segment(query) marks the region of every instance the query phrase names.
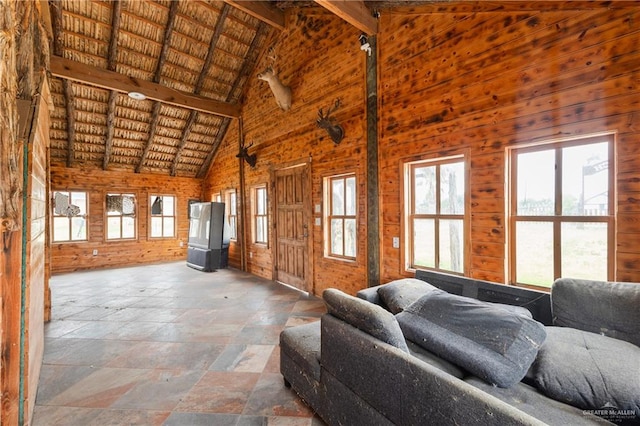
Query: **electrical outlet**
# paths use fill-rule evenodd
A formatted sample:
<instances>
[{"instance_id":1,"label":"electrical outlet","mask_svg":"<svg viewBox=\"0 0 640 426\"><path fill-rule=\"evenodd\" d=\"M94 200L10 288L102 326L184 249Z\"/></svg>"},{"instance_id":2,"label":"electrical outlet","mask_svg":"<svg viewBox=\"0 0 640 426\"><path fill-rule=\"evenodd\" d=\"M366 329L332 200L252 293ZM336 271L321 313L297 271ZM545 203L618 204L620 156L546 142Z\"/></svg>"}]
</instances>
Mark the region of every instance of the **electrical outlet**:
<instances>
[{"instance_id":1,"label":"electrical outlet","mask_svg":"<svg viewBox=\"0 0 640 426\"><path fill-rule=\"evenodd\" d=\"M184 246L184 242L182 241L180 241L179 244L180 247L183 247Z\"/></svg>"},{"instance_id":2,"label":"electrical outlet","mask_svg":"<svg viewBox=\"0 0 640 426\"><path fill-rule=\"evenodd\" d=\"M93 256L97 256L98 255L98 251L99 250L95 249L93 251Z\"/></svg>"},{"instance_id":3,"label":"electrical outlet","mask_svg":"<svg viewBox=\"0 0 640 426\"><path fill-rule=\"evenodd\" d=\"M392 242L393 248L399 248L400 246L400 242L399 237L393 237Z\"/></svg>"}]
</instances>

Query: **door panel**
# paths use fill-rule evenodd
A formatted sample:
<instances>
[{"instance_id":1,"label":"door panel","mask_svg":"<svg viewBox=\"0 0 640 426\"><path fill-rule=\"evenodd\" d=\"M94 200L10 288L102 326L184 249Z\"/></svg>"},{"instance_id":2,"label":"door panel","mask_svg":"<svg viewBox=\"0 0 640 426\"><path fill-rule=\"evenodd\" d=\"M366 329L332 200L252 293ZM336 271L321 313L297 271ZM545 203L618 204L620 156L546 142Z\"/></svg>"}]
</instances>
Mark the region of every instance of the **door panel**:
<instances>
[{"instance_id":1,"label":"door panel","mask_svg":"<svg viewBox=\"0 0 640 426\"><path fill-rule=\"evenodd\" d=\"M308 186L308 164L276 171L274 175L275 200L276 234L275 279L304 291L311 292L311 283L309 271L309 235L308 221L311 206L306 193Z\"/></svg>"}]
</instances>

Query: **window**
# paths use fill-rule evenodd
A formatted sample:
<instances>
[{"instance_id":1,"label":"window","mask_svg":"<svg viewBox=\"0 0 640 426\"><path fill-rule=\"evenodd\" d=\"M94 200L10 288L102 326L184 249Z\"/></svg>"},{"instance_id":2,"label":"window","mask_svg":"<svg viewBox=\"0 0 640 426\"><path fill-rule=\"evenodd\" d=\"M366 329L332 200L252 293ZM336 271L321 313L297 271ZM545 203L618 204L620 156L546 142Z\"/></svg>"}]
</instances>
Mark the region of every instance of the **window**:
<instances>
[{"instance_id":1,"label":"window","mask_svg":"<svg viewBox=\"0 0 640 426\"><path fill-rule=\"evenodd\" d=\"M87 241L87 192L61 191L54 191L53 210L53 231L52 242L59 242L82 241Z\"/></svg>"},{"instance_id":2,"label":"window","mask_svg":"<svg viewBox=\"0 0 640 426\"><path fill-rule=\"evenodd\" d=\"M150 210L150 238L170 238L175 237L175 225L176 219L175 215L176 209L174 196L162 195L152 195L149 202L151 207Z\"/></svg>"},{"instance_id":3,"label":"window","mask_svg":"<svg viewBox=\"0 0 640 426\"><path fill-rule=\"evenodd\" d=\"M354 174L343 175L325 178L325 255L327 256L355 260L356 256L357 241L356 234L357 230L356 213L357 208L356 185L356 178Z\"/></svg>"},{"instance_id":4,"label":"window","mask_svg":"<svg viewBox=\"0 0 640 426\"><path fill-rule=\"evenodd\" d=\"M219 193L216 194L212 196L212 201L217 202L222 202L222 195Z\"/></svg>"},{"instance_id":5,"label":"window","mask_svg":"<svg viewBox=\"0 0 640 426\"><path fill-rule=\"evenodd\" d=\"M555 279L562 276L600 280L613 280L613 233L614 229L613 190L613 134L575 140L550 143L523 148L512 149L510 153L511 174L510 179L510 283L550 287Z\"/></svg>"},{"instance_id":6,"label":"window","mask_svg":"<svg viewBox=\"0 0 640 426\"><path fill-rule=\"evenodd\" d=\"M466 209L466 191L465 187L466 173L464 157L457 156L444 159L418 161L405 164L405 255L406 263L409 269L427 268L464 274L465 268L465 231L467 220L465 215Z\"/></svg>"},{"instance_id":7,"label":"window","mask_svg":"<svg viewBox=\"0 0 640 426\"><path fill-rule=\"evenodd\" d=\"M263 186L254 188L254 219L253 228L254 242L266 244L268 243L268 231L267 200L267 190L266 186Z\"/></svg>"},{"instance_id":8,"label":"window","mask_svg":"<svg viewBox=\"0 0 640 426\"><path fill-rule=\"evenodd\" d=\"M134 239L136 236L136 198L134 194L118 194L110 193L106 195L106 230L107 240L128 239Z\"/></svg>"},{"instance_id":9,"label":"window","mask_svg":"<svg viewBox=\"0 0 640 426\"><path fill-rule=\"evenodd\" d=\"M227 219L230 229L230 239L237 240L237 211L236 194L235 190L231 190L226 192L226 197L227 209L226 207L227 215Z\"/></svg>"}]
</instances>

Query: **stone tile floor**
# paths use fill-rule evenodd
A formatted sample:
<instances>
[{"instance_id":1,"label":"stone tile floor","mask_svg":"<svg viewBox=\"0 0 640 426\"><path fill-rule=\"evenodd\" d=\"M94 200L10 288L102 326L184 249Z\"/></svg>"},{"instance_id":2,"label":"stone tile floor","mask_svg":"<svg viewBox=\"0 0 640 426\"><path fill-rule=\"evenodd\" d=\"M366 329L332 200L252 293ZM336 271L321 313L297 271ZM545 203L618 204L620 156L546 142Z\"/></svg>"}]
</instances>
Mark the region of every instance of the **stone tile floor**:
<instances>
[{"instance_id":1,"label":"stone tile floor","mask_svg":"<svg viewBox=\"0 0 640 426\"><path fill-rule=\"evenodd\" d=\"M326 310L321 300L290 288L234 269L222 269L208 274L188 267L183 261L163 264L55 275L50 280L52 295L52 321L45 325L45 350L32 426L143 425L319 426L324 424L284 383L279 371L279 333L286 327L318 320Z\"/></svg>"}]
</instances>

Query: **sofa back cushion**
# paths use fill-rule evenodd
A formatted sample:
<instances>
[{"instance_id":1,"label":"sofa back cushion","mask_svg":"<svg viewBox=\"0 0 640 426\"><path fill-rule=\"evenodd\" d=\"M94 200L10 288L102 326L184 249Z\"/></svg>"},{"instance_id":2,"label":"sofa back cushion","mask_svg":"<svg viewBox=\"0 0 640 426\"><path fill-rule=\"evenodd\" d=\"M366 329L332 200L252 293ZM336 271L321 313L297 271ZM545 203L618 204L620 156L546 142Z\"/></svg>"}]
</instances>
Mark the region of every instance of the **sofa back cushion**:
<instances>
[{"instance_id":1,"label":"sofa back cushion","mask_svg":"<svg viewBox=\"0 0 640 426\"><path fill-rule=\"evenodd\" d=\"M405 278L392 281L378 287L377 292L386 307L394 314L396 314L402 311L421 297L430 292L435 290L440 291L435 287L424 281L413 278Z\"/></svg>"},{"instance_id":2,"label":"sofa back cushion","mask_svg":"<svg viewBox=\"0 0 640 426\"><path fill-rule=\"evenodd\" d=\"M580 330L596 333L633 343L640 347L640 284L632 283L594 281L582 279L561 278L554 282L551 291L553 325L576 328Z\"/></svg>"},{"instance_id":3,"label":"sofa back cushion","mask_svg":"<svg viewBox=\"0 0 640 426\"><path fill-rule=\"evenodd\" d=\"M433 291L424 296L396 316L406 338L445 359L454 363L487 382L503 387L508 387L520 381L526 374L546 336L544 326L531 318L489 303L440 291Z\"/></svg>"},{"instance_id":4,"label":"sofa back cushion","mask_svg":"<svg viewBox=\"0 0 640 426\"><path fill-rule=\"evenodd\" d=\"M327 312L332 315L370 335L384 342L394 346L408 353L409 351L401 329L394 315L387 311L382 307L349 295L337 289L328 289L323 292L323 298L327 307Z\"/></svg>"}]
</instances>

